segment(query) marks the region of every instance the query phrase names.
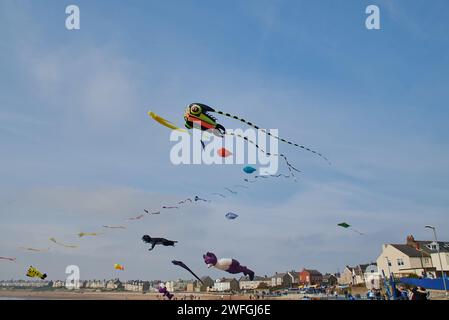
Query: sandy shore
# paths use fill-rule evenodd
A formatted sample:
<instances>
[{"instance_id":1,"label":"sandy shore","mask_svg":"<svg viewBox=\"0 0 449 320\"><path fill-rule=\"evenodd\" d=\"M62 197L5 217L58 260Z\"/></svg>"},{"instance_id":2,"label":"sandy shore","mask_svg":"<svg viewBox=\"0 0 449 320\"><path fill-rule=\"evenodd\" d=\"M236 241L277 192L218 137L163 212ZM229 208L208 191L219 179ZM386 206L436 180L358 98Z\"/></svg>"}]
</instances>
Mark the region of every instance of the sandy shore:
<instances>
[{"instance_id":1,"label":"sandy shore","mask_svg":"<svg viewBox=\"0 0 449 320\"><path fill-rule=\"evenodd\" d=\"M63 300L164 300L161 294L155 293L144 293L146 294L127 292L98 292L78 290L79 291L37 291L22 289L24 290L0 290L0 297L26 299L40 299ZM232 295L234 296L224 295L222 299L221 295L216 294L188 293L175 293L175 300L248 300L250 299L249 295Z\"/></svg>"},{"instance_id":2,"label":"sandy shore","mask_svg":"<svg viewBox=\"0 0 449 320\"><path fill-rule=\"evenodd\" d=\"M161 294L155 293L148 293L118 292L99 292L82 290L72 291L54 290L56 291L39 291L23 289L17 290L10 290L0 289L0 298L24 299L29 300L37 299L38 300L167 300ZM196 300L251 300L249 295L233 295L206 293L181 293L175 292L174 300L184 300L189 301ZM260 299L257 301L270 300L302 300L302 296L296 295L287 295L289 296L271 297L267 297L264 299ZM448 300L448 297L442 291L431 291L431 300Z\"/></svg>"}]
</instances>

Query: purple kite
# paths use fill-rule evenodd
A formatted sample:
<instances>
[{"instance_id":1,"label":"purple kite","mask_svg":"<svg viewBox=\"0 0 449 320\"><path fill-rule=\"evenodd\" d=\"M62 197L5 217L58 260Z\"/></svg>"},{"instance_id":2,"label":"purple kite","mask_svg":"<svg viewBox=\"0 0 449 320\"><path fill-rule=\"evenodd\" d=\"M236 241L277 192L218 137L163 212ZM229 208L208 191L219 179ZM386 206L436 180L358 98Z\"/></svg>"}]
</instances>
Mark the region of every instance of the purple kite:
<instances>
[{"instance_id":1,"label":"purple kite","mask_svg":"<svg viewBox=\"0 0 449 320\"><path fill-rule=\"evenodd\" d=\"M170 293L163 284L160 284L158 291L163 294L163 296L167 297L170 301L173 297L173 294Z\"/></svg>"},{"instance_id":2,"label":"purple kite","mask_svg":"<svg viewBox=\"0 0 449 320\"><path fill-rule=\"evenodd\" d=\"M213 267L227 272L233 274L243 273L246 277L248 275L251 281L254 279L254 272L246 267L241 265L238 261L234 259L228 258L217 259L216 255L208 251L203 257L204 261L208 266L208 268Z\"/></svg>"}]
</instances>

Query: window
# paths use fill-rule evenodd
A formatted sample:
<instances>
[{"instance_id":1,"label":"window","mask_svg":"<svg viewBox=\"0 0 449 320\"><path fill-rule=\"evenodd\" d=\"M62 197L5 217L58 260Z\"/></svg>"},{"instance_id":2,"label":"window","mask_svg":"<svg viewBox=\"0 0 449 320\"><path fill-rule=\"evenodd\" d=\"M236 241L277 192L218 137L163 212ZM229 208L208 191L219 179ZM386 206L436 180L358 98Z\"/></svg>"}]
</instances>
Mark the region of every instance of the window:
<instances>
[{"instance_id":1,"label":"window","mask_svg":"<svg viewBox=\"0 0 449 320\"><path fill-rule=\"evenodd\" d=\"M398 259L397 260L397 265L399 266L403 266L404 264L403 260L400 258Z\"/></svg>"}]
</instances>

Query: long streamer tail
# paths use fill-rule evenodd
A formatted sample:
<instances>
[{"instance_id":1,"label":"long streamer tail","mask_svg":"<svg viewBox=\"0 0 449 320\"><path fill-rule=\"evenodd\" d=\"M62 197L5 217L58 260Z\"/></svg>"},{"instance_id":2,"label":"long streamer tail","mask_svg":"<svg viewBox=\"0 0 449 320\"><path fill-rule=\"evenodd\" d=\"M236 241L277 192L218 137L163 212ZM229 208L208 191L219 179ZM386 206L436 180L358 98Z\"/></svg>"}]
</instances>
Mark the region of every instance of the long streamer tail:
<instances>
[{"instance_id":1,"label":"long streamer tail","mask_svg":"<svg viewBox=\"0 0 449 320\"><path fill-rule=\"evenodd\" d=\"M365 234L353 228L350 228L351 230L359 234L359 235L363 235Z\"/></svg>"},{"instance_id":2,"label":"long streamer tail","mask_svg":"<svg viewBox=\"0 0 449 320\"><path fill-rule=\"evenodd\" d=\"M293 170L298 172L302 172L296 168L292 165L290 163L287 158L284 154L277 154L268 152L261 148L258 144L251 140L246 137L239 134L231 133L226 133L227 135L231 135L239 137L252 144L258 149L265 154L269 156L278 156L282 157L285 161L289 170L291 175L294 177L295 177Z\"/></svg>"},{"instance_id":3,"label":"long streamer tail","mask_svg":"<svg viewBox=\"0 0 449 320\"><path fill-rule=\"evenodd\" d=\"M321 153L307 147L284 139L274 135L264 129L263 129L256 125L244 119L239 117L219 110L215 110L215 112L219 114L233 119L238 120L258 130L260 130L269 136L286 143L300 148L308 151L317 155L322 158L331 166L331 162L322 154Z\"/></svg>"}]
</instances>

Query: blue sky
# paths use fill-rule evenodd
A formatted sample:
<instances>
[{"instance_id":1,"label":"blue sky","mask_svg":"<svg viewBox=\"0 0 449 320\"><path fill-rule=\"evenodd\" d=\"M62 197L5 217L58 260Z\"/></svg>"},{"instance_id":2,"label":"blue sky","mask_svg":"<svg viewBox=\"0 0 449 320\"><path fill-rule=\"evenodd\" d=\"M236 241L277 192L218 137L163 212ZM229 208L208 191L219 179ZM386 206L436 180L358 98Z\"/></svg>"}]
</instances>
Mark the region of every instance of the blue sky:
<instances>
[{"instance_id":1,"label":"blue sky","mask_svg":"<svg viewBox=\"0 0 449 320\"><path fill-rule=\"evenodd\" d=\"M202 275L223 276L219 271L207 270L201 256L211 250L219 256L236 258L262 275L310 266L331 273L347 265L375 261L383 243L403 242L409 233L422 240L432 235L422 227L426 224L436 224L441 239L449 240L448 221L449 164L447 112L449 77L447 1L396 1L216 1L205 5L204 1L0 1L0 179L0 255L17 257L17 263L0 263L0 279L24 277L26 266L32 264L47 272L52 279L63 278L66 265L80 265L82 278L106 278L110 277L160 279L189 276L168 263L173 259L183 260ZM76 239L79 231L100 231L103 224L123 224L126 218L193 195L203 195L243 181L241 166L173 166L169 160L169 131L150 120L145 112L154 111L181 125L184 107L195 100L241 116L263 127L278 128L280 135L320 150L332 160L332 166L310 154L281 145L281 149L302 172L299 181L262 181L236 196L129 223L126 231L110 232L96 239ZM179 246L147 252L139 238L145 233L179 240ZM65 30L65 6L76 3L81 9L81 30ZM381 7L381 31L365 29L365 7L371 3ZM77 251L54 247L47 239L51 236L81 245ZM19 246L52 247L48 253L38 254L17 251ZM363 237L335 226L343 220L366 233ZM231 222L222 218L229 210L240 214L239 219ZM126 273L117 274L111 267L116 262L126 265ZM219 119L227 127L240 126L230 120Z\"/></svg>"}]
</instances>

